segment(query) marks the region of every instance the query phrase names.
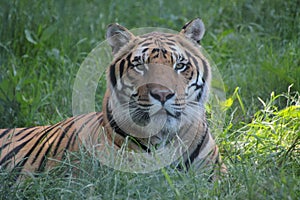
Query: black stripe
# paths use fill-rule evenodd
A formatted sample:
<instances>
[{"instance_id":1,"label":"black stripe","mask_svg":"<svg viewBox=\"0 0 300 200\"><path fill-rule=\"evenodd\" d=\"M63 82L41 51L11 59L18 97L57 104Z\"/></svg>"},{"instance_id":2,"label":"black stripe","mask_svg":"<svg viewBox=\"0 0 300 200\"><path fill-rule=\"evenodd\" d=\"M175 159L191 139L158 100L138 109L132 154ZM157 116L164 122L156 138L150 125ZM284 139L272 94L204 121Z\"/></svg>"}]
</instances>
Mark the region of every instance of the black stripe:
<instances>
[{"instance_id":1,"label":"black stripe","mask_svg":"<svg viewBox=\"0 0 300 200\"><path fill-rule=\"evenodd\" d=\"M191 58L194 63L194 64L197 68L198 70L199 68L199 64L196 58L192 56L191 57ZM204 70L205 70L205 69L204 68Z\"/></svg>"},{"instance_id":2,"label":"black stripe","mask_svg":"<svg viewBox=\"0 0 300 200\"><path fill-rule=\"evenodd\" d=\"M153 42L146 42L148 43L144 43L140 46L143 47L153 44L151 43Z\"/></svg>"},{"instance_id":3,"label":"black stripe","mask_svg":"<svg viewBox=\"0 0 300 200\"><path fill-rule=\"evenodd\" d=\"M196 88L200 86L197 85L199 78L199 70L195 71L197 72L196 76L196 80L195 83L194 83L188 87L188 89L194 86L196 87L194 91L198 89Z\"/></svg>"},{"instance_id":4,"label":"black stripe","mask_svg":"<svg viewBox=\"0 0 300 200\"><path fill-rule=\"evenodd\" d=\"M6 143L6 144L1 146L0 149L0 156L2 152L1 151L6 147L12 143L13 142L10 142Z\"/></svg>"},{"instance_id":5,"label":"black stripe","mask_svg":"<svg viewBox=\"0 0 300 200\"><path fill-rule=\"evenodd\" d=\"M55 126L51 128L46 131L45 132L42 137L44 139L46 137L48 138L42 142L44 143L42 144L40 144L40 148L39 149L35 155L33 160L32 160L31 164L35 163L38 158L40 155L42 151L45 146L46 143L60 131L61 131L61 127L58 127L58 125L63 127L64 126L70 123L73 124L75 119L80 119L86 115L81 115L74 119L69 119L69 121L65 121L65 123L63 124L60 123L55 125ZM47 149L46 152L50 151L52 147L55 142L56 139L55 138ZM56 127L57 129L50 135L48 135L50 131L53 131ZM44 154L42 159L44 160L45 155ZM52 155L54 156L57 154L55 153ZM40 163L39 168L40 166L43 163Z\"/></svg>"},{"instance_id":6,"label":"black stripe","mask_svg":"<svg viewBox=\"0 0 300 200\"><path fill-rule=\"evenodd\" d=\"M41 172L45 170L46 164L47 163L46 160L52 148L53 144L52 142L49 147L47 149L38 166L37 172Z\"/></svg>"},{"instance_id":7,"label":"black stripe","mask_svg":"<svg viewBox=\"0 0 300 200\"><path fill-rule=\"evenodd\" d=\"M194 20L191 21L185 24L182 28L182 29L186 29L188 25L189 26Z\"/></svg>"},{"instance_id":8,"label":"black stripe","mask_svg":"<svg viewBox=\"0 0 300 200\"><path fill-rule=\"evenodd\" d=\"M199 91L199 92L196 97L196 101L199 102L202 96L202 91Z\"/></svg>"},{"instance_id":9,"label":"black stripe","mask_svg":"<svg viewBox=\"0 0 300 200\"><path fill-rule=\"evenodd\" d=\"M155 54L153 53L158 52L161 50L158 48L153 48L151 52L151 54Z\"/></svg>"},{"instance_id":10,"label":"black stripe","mask_svg":"<svg viewBox=\"0 0 300 200\"><path fill-rule=\"evenodd\" d=\"M10 132L12 129L7 129L3 132L2 133L0 136L0 139Z\"/></svg>"},{"instance_id":11,"label":"black stripe","mask_svg":"<svg viewBox=\"0 0 300 200\"><path fill-rule=\"evenodd\" d=\"M188 169L191 162L192 164L194 160L197 156L198 156L201 148L206 138L207 137L209 136L208 131L209 130L207 126L206 125L206 129L204 134L201 139L200 144L199 142L195 150L190 154L189 158L185 163L186 168Z\"/></svg>"},{"instance_id":12,"label":"black stripe","mask_svg":"<svg viewBox=\"0 0 300 200\"><path fill-rule=\"evenodd\" d=\"M35 157L34 157L32 162L30 163L32 164L36 161L40 154L43 149L44 146L53 136L54 135L60 130L61 130L59 126L61 126L66 125L62 123L65 122L69 123L70 122L66 120L66 121L61 122L53 126L48 127L44 132L45 133L41 132L42 133L43 133L40 138L39 140L41 141L44 140L43 144L41 144L39 149L35 155ZM55 128L56 130L52 133L50 132L54 130ZM45 137L48 137L46 140ZM54 142L53 140L52 144Z\"/></svg>"},{"instance_id":13,"label":"black stripe","mask_svg":"<svg viewBox=\"0 0 300 200\"><path fill-rule=\"evenodd\" d=\"M134 65L132 63L131 59L132 53L129 53L126 58L128 68L129 67L133 67Z\"/></svg>"},{"instance_id":14,"label":"black stripe","mask_svg":"<svg viewBox=\"0 0 300 200\"><path fill-rule=\"evenodd\" d=\"M191 71L191 75L188 80L191 81L193 77L194 73L194 71Z\"/></svg>"},{"instance_id":15,"label":"black stripe","mask_svg":"<svg viewBox=\"0 0 300 200\"><path fill-rule=\"evenodd\" d=\"M61 142L70 129L75 123L73 120L69 125L65 128L64 129L62 133L62 135L61 133L58 141L56 144L53 154L53 156L57 155L57 152L58 150L61 146Z\"/></svg>"},{"instance_id":16,"label":"black stripe","mask_svg":"<svg viewBox=\"0 0 300 200\"><path fill-rule=\"evenodd\" d=\"M174 35L172 34L166 34L165 32L164 37L166 38L174 38ZM171 39L169 39L169 40L170 40Z\"/></svg>"},{"instance_id":17,"label":"black stripe","mask_svg":"<svg viewBox=\"0 0 300 200\"><path fill-rule=\"evenodd\" d=\"M207 61L206 61L203 59L201 59L204 69L203 75L203 79L207 79L209 68Z\"/></svg>"},{"instance_id":18,"label":"black stripe","mask_svg":"<svg viewBox=\"0 0 300 200\"><path fill-rule=\"evenodd\" d=\"M167 52L166 49L162 48L161 47L161 51L162 53L164 58L166 59L168 57L166 56Z\"/></svg>"},{"instance_id":19,"label":"black stripe","mask_svg":"<svg viewBox=\"0 0 300 200\"><path fill-rule=\"evenodd\" d=\"M152 59L157 58L159 57L159 53L158 53L152 57Z\"/></svg>"},{"instance_id":20,"label":"black stripe","mask_svg":"<svg viewBox=\"0 0 300 200\"><path fill-rule=\"evenodd\" d=\"M170 46L174 46L174 43L169 42L165 42L166 44Z\"/></svg>"},{"instance_id":21,"label":"black stripe","mask_svg":"<svg viewBox=\"0 0 300 200\"><path fill-rule=\"evenodd\" d=\"M92 126L96 125L94 124L102 125L103 121L103 116L101 112L99 116L99 113L95 113L96 117L97 115L96 121L95 119L91 125Z\"/></svg>"},{"instance_id":22,"label":"black stripe","mask_svg":"<svg viewBox=\"0 0 300 200\"><path fill-rule=\"evenodd\" d=\"M76 145L77 137L75 137L71 139L73 140L72 143L70 139L69 143L70 142L72 147L74 147L75 143ZM76 135L78 135L77 133Z\"/></svg>"},{"instance_id":23,"label":"black stripe","mask_svg":"<svg viewBox=\"0 0 300 200\"><path fill-rule=\"evenodd\" d=\"M142 53L144 53L150 48L144 48L142 51Z\"/></svg>"},{"instance_id":24,"label":"black stripe","mask_svg":"<svg viewBox=\"0 0 300 200\"><path fill-rule=\"evenodd\" d=\"M140 56L135 56L133 60L131 61L134 62L139 62L141 58Z\"/></svg>"},{"instance_id":25,"label":"black stripe","mask_svg":"<svg viewBox=\"0 0 300 200\"><path fill-rule=\"evenodd\" d=\"M41 162L40 162L38 170L39 172L44 171L45 167L46 167L46 163L45 161L51 151L52 147L54 143L53 141L47 149L45 154L42 158ZM76 135L77 131L75 128L71 135L71 137L70 137L66 146L63 151L65 153L67 149L68 149L70 144L73 139L76 139ZM86 116L84 115L82 115L78 120ZM84 127L84 126L85 125L81 126L80 131ZM61 140L56 144L60 145ZM54 157L55 155L55 150L53 155ZM90 115L90 118L94 116L93 114L91 117ZM76 117L75 120L77 120ZM74 122L73 120L72 122ZM67 134L67 131L66 132Z\"/></svg>"},{"instance_id":26,"label":"black stripe","mask_svg":"<svg viewBox=\"0 0 300 200\"><path fill-rule=\"evenodd\" d=\"M198 92L198 93L196 97L196 101L198 101L199 102L202 96L203 88L205 85L205 81L202 77L202 80L203 84L201 85L196 85L196 87L194 91L201 90L199 91Z\"/></svg>"},{"instance_id":27,"label":"black stripe","mask_svg":"<svg viewBox=\"0 0 300 200\"><path fill-rule=\"evenodd\" d=\"M29 157L39 145L41 141L42 141L49 131L53 130L54 127L56 127L62 123L59 123L53 127L48 128L48 130L40 137L39 137L35 143L31 148L26 154L21 161L16 164L13 170L18 174L13 178L17 179L20 175L19 171L20 172L25 164L27 163ZM9 162L4 165L2 165L3 163L11 159L29 142L33 139L31 137L30 139L25 142L24 142L15 148L7 154L6 155L0 162L0 166L1 165L5 168L6 168L9 163ZM41 162L39 168L41 169ZM50 150L49 147L48 150ZM43 160L45 159L44 157Z\"/></svg>"},{"instance_id":28,"label":"black stripe","mask_svg":"<svg viewBox=\"0 0 300 200\"><path fill-rule=\"evenodd\" d=\"M29 129L32 129L30 128L23 128L23 129L19 131L14 135L16 136L20 135L20 134ZM34 127L33 126L33 128L34 128ZM36 129L36 128L35 127L35 129Z\"/></svg>"},{"instance_id":29,"label":"black stripe","mask_svg":"<svg viewBox=\"0 0 300 200\"><path fill-rule=\"evenodd\" d=\"M25 164L27 163L29 157L36 148L40 142L40 141L44 139L44 137L40 137L35 143L32 147L23 158L25 158L18 163L17 164L14 168L16 169L16 171L20 172ZM17 178L20 174L18 172Z\"/></svg>"},{"instance_id":30,"label":"black stripe","mask_svg":"<svg viewBox=\"0 0 300 200\"><path fill-rule=\"evenodd\" d=\"M177 50L173 47L170 46L169 48L173 51L176 52Z\"/></svg>"},{"instance_id":31,"label":"black stripe","mask_svg":"<svg viewBox=\"0 0 300 200\"><path fill-rule=\"evenodd\" d=\"M188 58L195 58L186 50L184 51Z\"/></svg>"},{"instance_id":32,"label":"black stripe","mask_svg":"<svg viewBox=\"0 0 300 200\"><path fill-rule=\"evenodd\" d=\"M194 91L204 88L203 87L205 83L203 78L202 80L203 82L203 84L199 85L196 83L191 84L188 88L188 89L192 87L195 87Z\"/></svg>"},{"instance_id":33,"label":"black stripe","mask_svg":"<svg viewBox=\"0 0 300 200\"><path fill-rule=\"evenodd\" d=\"M35 128L27 133L19 139L17 140L18 142L24 139L30 135L35 131L38 129L40 129L40 127L36 127L38 128ZM22 132L24 132L23 130ZM19 135L19 134L18 133L18 135ZM33 137L32 136L32 138L33 138Z\"/></svg>"},{"instance_id":34,"label":"black stripe","mask_svg":"<svg viewBox=\"0 0 300 200\"><path fill-rule=\"evenodd\" d=\"M72 146L71 143L74 144L74 140L75 142L77 138L75 137L79 134L80 130L78 131L75 129L72 133L71 137L70 137L64 150L65 153L67 149L68 150L70 146L71 145L72 147L74 146L73 144Z\"/></svg>"},{"instance_id":35,"label":"black stripe","mask_svg":"<svg viewBox=\"0 0 300 200\"><path fill-rule=\"evenodd\" d=\"M101 114L100 116L96 116L98 117L93 121L91 123L89 126L89 128L90 126L93 132L91 133L99 133L100 126L101 127L103 127L103 117Z\"/></svg>"},{"instance_id":36,"label":"black stripe","mask_svg":"<svg viewBox=\"0 0 300 200\"><path fill-rule=\"evenodd\" d=\"M35 157L34 157L32 162L30 163L32 164L36 161L43 149L45 145L53 136L54 135L61 129L59 128L58 128L45 140L44 141L42 145L41 143L39 150L36 152ZM43 136L41 136L43 139L48 136L48 135L51 130L52 132L54 128L57 128L55 127L52 129L50 129L43 134ZM51 145L53 143L52 141Z\"/></svg>"},{"instance_id":37,"label":"black stripe","mask_svg":"<svg viewBox=\"0 0 300 200\"><path fill-rule=\"evenodd\" d=\"M78 130L76 129L72 132L71 136L68 140L67 144L64 150L65 153L68 148L69 150L70 144L73 148L75 143L75 142L77 138L75 137L78 136L82 131L82 129L88 124L85 124L81 126ZM85 121L91 122L89 120L95 119L93 118L98 114L96 113L88 117L89 118ZM90 125L87 126L92 127L95 123L96 122L100 121L99 120L99 117L97 117L97 119ZM102 117L100 114L100 118Z\"/></svg>"},{"instance_id":38,"label":"black stripe","mask_svg":"<svg viewBox=\"0 0 300 200\"><path fill-rule=\"evenodd\" d=\"M28 141L24 142L18 146L16 147L4 156L2 160L0 161L0 165L1 165L5 162L9 160L17 154L27 143L31 141L32 140L26 140Z\"/></svg>"},{"instance_id":39,"label":"black stripe","mask_svg":"<svg viewBox=\"0 0 300 200\"><path fill-rule=\"evenodd\" d=\"M123 58L122 61L121 61L119 66L119 70L120 76L119 74L120 80L122 78L124 69L125 61Z\"/></svg>"},{"instance_id":40,"label":"black stripe","mask_svg":"<svg viewBox=\"0 0 300 200\"><path fill-rule=\"evenodd\" d=\"M46 131L44 133L40 138L43 140L39 139L40 141L44 140L42 144L40 144L40 147L33 160L31 163L32 164L36 161L40 154L43 149L43 148L48 141L58 133L61 129L62 128L58 126L65 126L65 125L73 122L74 120L73 118L69 118L69 119L63 122L59 123L52 127L51 127ZM77 117L80 119L85 116L83 115ZM50 132L57 128L53 133ZM56 139L56 138L51 142L54 143ZM48 134L51 133L51 135ZM47 137L47 139L44 138Z\"/></svg>"},{"instance_id":41,"label":"black stripe","mask_svg":"<svg viewBox=\"0 0 300 200\"><path fill-rule=\"evenodd\" d=\"M108 116L106 116L110 124L110 125L114 130L116 132L125 138L125 137L129 135L123 131L117 124L114 120L112 116L112 114L107 105L106 110L106 115Z\"/></svg>"},{"instance_id":42,"label":"black stripe","mask_svg":"<svg viewBox=\"0 0 300 200\"><path fill-rule=\"evenodd\" d=\"M149 34L145 34L138 37L142 38L146 38L150 37ZM146 41L148 39L144 40L143 41L138 44L140 44Z\"/></svg>"},{"instance_id":43,"label":"black stripe","mask_svg":"<svg viewBox=\"0 0 300 200\"><path fill-rule=\"evenodd\" d=\"M189 52L186 50L185 52L189 59L191 59L197 69L199 70L199 64L196 58L194 57L196 56L194 56Z\"/></svg>"},{"instance_id":44,"label":"black stripe","mask_svg":"<svg viewBox=\"0 0 300 200\"><path fill-rule=\"evenodd\" d=\"M111 83L113 87L115 87L117 80L116 82L115 69L115 64L112 64L110 67L110 73L109 74Z\"/></svg>"},{"instance_id":45,"label":"black stripe","mask_svg":"<svg viewBox=\"0 0 300 200\"><path fill-rule=\"evenodd\" d=\"M170 38L174 37L172 35L170 36L166 36L168 39L169 37L168 41L170 41L174 43L176 43L178 42L173 39L170 39Z\"/></svg>"},{"instance_id":46,"label":"black stripe","mask_svg":"<svg viewBox=\"0 0 300 200\"><path fill-rule=\"evenodd\" d=\"M69 125L65 128L64 128L63 132L60 136L58 142L56 144L55 151L54 149L53 156L55 156L56 155L59 148L61 144L61 142L65 136L68 132L71 127L75 124L76 126L76 122L83 118L84 117L86 117L86 115L83 115L79 116L73 119ZM80 128L81 128L86 125L84 124L86 123L83 123ZM65 123L64 125L66 125ZM75 129L76 131L76 128Z\"/></svg>"},{"instance_id":47,"label":"black stripe","mask_svg":"<svg viewBox=\"0 0 300 200\"><path fill-rule=\"evenodd\" d=\"M145 151L149 153L152 151L146 146L139 141L138 138L136 138L128 134L121 129L117 124L113 118L111 113L107 105L106 109L106 112L107 118L109 122L111 127L113 128L116 133L120 135L124 138L129 137L129 139L138 145Z\"/></svg>"}]
</instances>

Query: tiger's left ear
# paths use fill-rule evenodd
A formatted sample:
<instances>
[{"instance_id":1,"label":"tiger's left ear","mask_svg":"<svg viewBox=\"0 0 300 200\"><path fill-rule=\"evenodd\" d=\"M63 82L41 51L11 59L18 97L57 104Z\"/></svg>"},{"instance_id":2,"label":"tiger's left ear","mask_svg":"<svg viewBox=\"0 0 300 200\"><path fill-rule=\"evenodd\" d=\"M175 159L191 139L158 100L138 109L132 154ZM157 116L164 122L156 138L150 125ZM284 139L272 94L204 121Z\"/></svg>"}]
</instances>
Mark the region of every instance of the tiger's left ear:
<instances>
[{"instance_id":1,"label":"tiger's left ear","mask_svg":"<svg viewBox=\"0 0 300 200\"><path fill-rule=\"evenodd\" d=\"M111 24L107 27L106 38L108 41L108 42L112 48L113 55L114 54L115 54L124 46L134 37L134 35L124 27L118 24Z\"/></svg>"},{"instance_id":2,"label":"tiger's left ear","mask_svg":"<svg viewBox=\"0 0 300 200\"><path fill-rule=\"evenodd\" d=\"M201 19L197 18L185 24L180 32L180 34L182 34L187 38L192 40L198 43L199 43L201 39L202 39L205 32L205 28L204 24Z\"/></svg>"}]
</instances>

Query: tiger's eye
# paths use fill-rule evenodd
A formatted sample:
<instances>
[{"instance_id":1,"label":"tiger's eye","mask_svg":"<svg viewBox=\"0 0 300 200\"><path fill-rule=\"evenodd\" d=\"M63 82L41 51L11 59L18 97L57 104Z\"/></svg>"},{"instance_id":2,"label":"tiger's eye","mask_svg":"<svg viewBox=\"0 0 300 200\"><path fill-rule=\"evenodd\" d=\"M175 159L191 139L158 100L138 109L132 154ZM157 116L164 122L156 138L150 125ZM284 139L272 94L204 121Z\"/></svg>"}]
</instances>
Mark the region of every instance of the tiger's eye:
<instances>
[{"instance_id":1,"label":"tiger's eye","mask_svg":"<svg viewBox=\"0 0 300 200\"><path fill-rule=\"evenodd\" d=\"M177 65L176 63L175 70L183 70L186 66L186 65L182 63L178 63Z\"/></svg>"},{"instance_id":2,"label":"tiger's eye","mask_svg":"<svg viewBox=\"0 0 300 200\"><path fill-rule=\"evenodd\" d=\"M145 73L146 68L144 64L139 64L135 65L133 69L138 73L143 74Z\"/></svg>"},{"instance_id":3,"label":"tiger's eye","mask_svg":"<svg viewBox=\"0 0 300 200\"><path fill-rule=\"evenodd\" d=\"M145 68L143 64L139 64L134 67L138 70L139 70L143 71Z\"/></svg>"}]
</instances>

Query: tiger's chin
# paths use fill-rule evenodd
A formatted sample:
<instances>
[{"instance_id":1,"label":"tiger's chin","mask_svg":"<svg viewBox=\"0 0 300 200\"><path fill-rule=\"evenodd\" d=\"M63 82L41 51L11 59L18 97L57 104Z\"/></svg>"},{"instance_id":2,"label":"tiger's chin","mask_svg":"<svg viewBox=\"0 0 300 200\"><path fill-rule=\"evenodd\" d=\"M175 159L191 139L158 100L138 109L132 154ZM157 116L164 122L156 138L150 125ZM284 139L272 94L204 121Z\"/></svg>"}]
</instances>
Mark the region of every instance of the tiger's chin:
<instances>
[{"instance_id":1,"label":"tiger's chin","mask_svg":"<svg viewBox=\"0 0 300 200\"><path fill-rule=\"evenodd\" d=\"M167 140L173 137L180 131L181 125L181 121L180 114L174 115L170 113L163 109L162 109L157 112L151 115L148 113L141 116L132 116L132 121L136 124L134 132L139 132L146 137L155 137L159 140Z\"/></svg>"}]
</instances>

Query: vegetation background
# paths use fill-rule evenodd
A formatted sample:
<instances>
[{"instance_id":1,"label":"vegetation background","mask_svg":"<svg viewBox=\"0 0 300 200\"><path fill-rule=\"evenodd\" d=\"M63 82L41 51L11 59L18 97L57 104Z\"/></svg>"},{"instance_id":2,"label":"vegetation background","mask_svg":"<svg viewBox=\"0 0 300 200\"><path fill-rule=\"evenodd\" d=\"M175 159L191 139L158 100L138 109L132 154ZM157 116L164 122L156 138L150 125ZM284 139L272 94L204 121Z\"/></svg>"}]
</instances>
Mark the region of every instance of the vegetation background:
<instances>
[{"instance_id":1,"label":"vegetation background","mask_svg":"<svg viewBox=\"0 0 300 200\"><path fill-rule=\"evenodd\" d=\"M138 1L106 1L96 0L82 1L78 0L68 1L15 0L7 1L0 1L0 128L43 125L55 123L72 115L71 101L74 78L82 62L89 52L104 39L106 26L113 22L117 22L129 28L148 27L163 27L179 31L183 24L196 17L201 17L206 25L207 31L202 44L216 64L223 78L227 95L225 107L227 111L224 130L216 135L224 161L229 169L229 175L220 181L208 183L200 171L192 170L187 173L182 173L166 169L148 174L133 174L114 171L104 167L83 152L79 155L82 162L78 168L79 176L62 176L60 169L72 165L67 161L59 168L11 186L11 174L0 168L0 199L179 199L300 199L300 99L299 95L300 85L300 0L268 0L262 1L246 0L178 1L170 0ZM104 86L98 90L103 91Z\"/></svg>"}]
</instances>

